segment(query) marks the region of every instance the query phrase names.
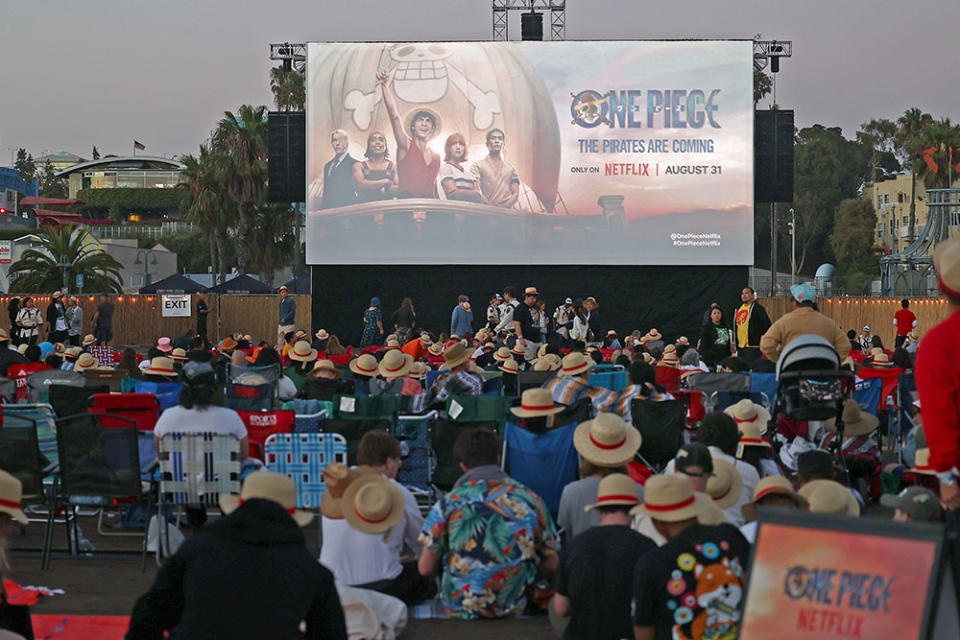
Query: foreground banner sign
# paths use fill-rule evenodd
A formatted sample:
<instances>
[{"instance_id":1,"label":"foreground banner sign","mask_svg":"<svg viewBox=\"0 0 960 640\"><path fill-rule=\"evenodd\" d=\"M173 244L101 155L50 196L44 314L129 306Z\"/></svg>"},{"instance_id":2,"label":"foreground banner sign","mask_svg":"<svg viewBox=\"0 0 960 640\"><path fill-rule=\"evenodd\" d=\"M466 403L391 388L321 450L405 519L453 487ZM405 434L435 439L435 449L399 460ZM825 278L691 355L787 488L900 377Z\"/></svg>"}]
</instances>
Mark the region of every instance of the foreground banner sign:
<instances>
[{"instance_id":1,"label":"foreground banner sign","mask_svg":"<svg viewBox=\"0 0 960 640\"><path fill-rule=\"evenodd\" d=\"M527 264L753 264L753 63L751 41L564 42L424 43L312 43L308 45L307 128L308 149L307 260L312 264L433 263L509 262Z\"/></svg>"},{"instance_id":2,"label":"foreground banner sign","mask_svg":"<svg viewBox=\"0 0 960 640\"><path fill-rule=\"evenodd\" d=\"M178 295L166 294L161 296L162 313L162 317L189 317L192 315L191 294Z\"/></svg>"}]
</instances>

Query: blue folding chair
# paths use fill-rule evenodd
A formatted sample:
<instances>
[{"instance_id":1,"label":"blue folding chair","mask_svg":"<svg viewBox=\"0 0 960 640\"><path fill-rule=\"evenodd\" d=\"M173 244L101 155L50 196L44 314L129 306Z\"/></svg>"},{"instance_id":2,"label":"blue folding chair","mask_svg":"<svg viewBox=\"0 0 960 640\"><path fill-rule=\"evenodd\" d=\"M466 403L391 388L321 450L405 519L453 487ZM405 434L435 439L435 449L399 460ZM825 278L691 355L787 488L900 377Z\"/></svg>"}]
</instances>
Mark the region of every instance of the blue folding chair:
<instances>
[{"instance_id":1,"label":"blue folding chair","mask_svg":"<svg viewBox=\"0 0 960 640\"><path fill-rule=\"evenodd\" d=\"M590 384L614 391L618 391L627 387L629 383L628 372L624 370L610 370L598 372L592 371L589 377Z\"/></svg>"},{"instance_id":2,"label":"blue folding chair","mask_svg":"<svg viewBox=\"0 0 960 640\"><path fill-rule=\"evenodd\" d=\"M744 391L718 390L710 394L708 402L713 412L722 411L743 399L749 399L756 404L761 405L769 410L772 406L769 398L765 393L757 391Z\"/></svg>"},{"instance_id":3,"label":"blue folding chair","mask_svg":"<svg viewBox=\"0 0 960 640\"><path fill-rule=\"evenodd\" d=\"M179 394L183 384L176 382L157 382L137 380L135 382L133 391L137 393L153 393L156 397L162 409L164 410L179 404Z\"/></svg>"},{"instance_id":4,"label":"blue folding chair","mask_svg":"<svg viewBox=\"0 0 960 640\"><path fill-rule=\"evenodd\" d=\"M528 431L511 422L507 422L504 434L504 452L502 463L504 469L511 477L520 482L541 497L551 514L556 518L563 489L569 483L577 479L579 462L578 455L573 443L573 434L578 424L572 423L537 434Z\"/></svg>"},{"instance_id":5,"label":"blue folding chair","mask_svg":"<svg viewBox=\"0 0 960 640\"><path fill-rule=\"evenodd\" d=\"M777 398L778 386L775 373L765 373L749 372L750 382L749 390L765 393L768 398L773 399Z\"/></svg>"},{"instance_id":6,"label":"blue folding chair","mask_svg":"<svg viewBox=\"0 0 960 640\"><path fill-rule=\"evenodd\" d=\"M415 487L425 491L430 489L434 470L436 465L436 456L433 449L430 436L430 425L432 421L438 419L439 413L435 410L426 414L418 415L399 415L397 421L394 434L401 442L402 460L400 469L397 476L397 481L402 485Z\"/></svg>"},{"instance_id":7,"label":"blue folding chair","mask_svg":"<svg viewBox=\"0 0 960 640\"><path fill-rule=\"evenodd\" d=\"M857 383L854 390L854 398L860 406L861 410L869 413L875 416L878 414L878 408L881 398L883 381L880 377L867 380L862 380Z\"/></svg>"},{"instance_id":8,"label":"blue folding chair","mask_svg":"<svg viewBox=\"0 0 960 640\"><path fill-rule=\"evenodd\" d=\"M347 465L347 441L341 434L325 433L299 433L297 434L275 434L268 437L265 443L265 463L268 470L287 475L297 487L297 507L305 509L318 509L326 487L322 473L331 462Z\"/></svg>"}]
</instances>

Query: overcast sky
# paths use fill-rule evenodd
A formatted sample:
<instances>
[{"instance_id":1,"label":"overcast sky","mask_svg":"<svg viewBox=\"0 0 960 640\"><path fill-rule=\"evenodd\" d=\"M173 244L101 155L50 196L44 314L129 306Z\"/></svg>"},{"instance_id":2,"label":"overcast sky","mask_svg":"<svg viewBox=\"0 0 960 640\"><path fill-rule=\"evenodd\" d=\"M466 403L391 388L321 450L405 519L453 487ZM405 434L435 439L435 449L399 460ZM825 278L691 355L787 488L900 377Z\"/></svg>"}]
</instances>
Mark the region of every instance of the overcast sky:
<instances>
[{"instance_id":1,"label":"overcast sky","mask_svg":"<svg viewBox=\"0 0 960 640\"><path fill-rule=\"evenodd\" d=\"M0 161L9 163L11 150L24 146L35 155L64 150L89 158L92 144L103 153L130 154L134 138L147 145L146 153L167 156L195 152L224 111L245 103L272 104L268 84L269 42L324 40L475 40L491 38L490 0L355 0L349 3L326 0L166 0L162 2L107 0L8 0L0 16L3 61L0 65ZM960 11L959 0L748 0L644 2L637 0L567 0L567 39L750 38L760 32L765 39L788 39L794 42L794 58L783 61L777 84L778 104L796 110L798 124L840 125L851 136L860 123L872 117L893 118L915 105L937 116L960 120L960 71L955 48Z\"/></svg>"}]
</instances>

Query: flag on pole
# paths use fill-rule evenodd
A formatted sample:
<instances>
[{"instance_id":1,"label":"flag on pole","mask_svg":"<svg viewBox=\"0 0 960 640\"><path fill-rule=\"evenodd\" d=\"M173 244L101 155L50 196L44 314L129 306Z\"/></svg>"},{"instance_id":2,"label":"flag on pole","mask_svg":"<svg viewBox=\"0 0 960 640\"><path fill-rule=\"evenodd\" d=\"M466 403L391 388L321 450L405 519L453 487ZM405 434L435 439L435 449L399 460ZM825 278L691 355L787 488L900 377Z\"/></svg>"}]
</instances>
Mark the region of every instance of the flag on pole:
<instances>
[{"instance_id":1,"label":"flag on pole","mask_svg":"<svg viewBox=\"0 0 960 640\"><path fill-rule=\"evenodd\" d=\"M134 148L137 150L145 150L145 145L135 140L134 141Z\"/></svg>"}]
</instances>

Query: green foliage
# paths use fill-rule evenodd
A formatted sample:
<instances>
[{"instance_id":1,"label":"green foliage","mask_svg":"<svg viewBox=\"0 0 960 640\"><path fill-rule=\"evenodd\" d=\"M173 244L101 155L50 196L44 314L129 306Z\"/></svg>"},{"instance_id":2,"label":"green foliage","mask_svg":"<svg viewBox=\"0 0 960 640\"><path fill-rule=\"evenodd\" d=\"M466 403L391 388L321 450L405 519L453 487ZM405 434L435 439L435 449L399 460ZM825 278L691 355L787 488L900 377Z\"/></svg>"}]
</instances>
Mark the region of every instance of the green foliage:
<instances>
[{"instance_id":1,"label":"green foliage","mask_svg":"<svg viewBox=\"0 0 960 640\"><path fill-rule=\"evenodd\" d=\"M88 235L83 229L68 225L58 229L46 226L41 232L41 245L39 249L27 249L18 261L10 265L9 273L12 277L11 292L49 291L63 287L63 272L61 264L66 264L66 279L68 292L75 292L76 274L82 273L85 279L84 288L88 291L122 293L121 264L111 256L101 250L97 243L90 243Z\"/></svg>"},{"instance_id":2,"label":"green foliage","mask_svg":"<svg viewBox=\"0 0 960 640\"><path fill-rule=\"evenodd\" d=\"M256 210L251 233L258 241L251 246L251 264L260 274L265 283L272 284L273 271L293 262L294 232L295 212L289 205L277 204L261 204Z\"/></svg>"},{"instance_id":3,"label":"green foliage","mask_svg":"<svg viewBox=\"0 0 960 640\"><path fill-rule=\"evenodd\" d=\"M284 71L282 65L270 69L270 86L273 93L276 107L281 111L304 111L305 95L304 77L295 71Z\"/></svg>"},{"instance_id":4,"label":"green foliage","mask_svg":"<svg viewBox=\"0 0 960 640\"><path fill-rule=\"evenodd\" d=\"M39 186L39 194L42 197L57 198L66 198L68 194L68 189L66 179L56 177L54 167L48 159L44 164L42 172L38 176L40 181Z\"/></svg>"},{"instance_id":5,"label":"green foliage","mask_svg":"<svg viewBox=\"0 0 960 640\"><path fill-rule=\"evenodd\" d=\"M83 189L78 192L77 198L85 202L86 205L81 212L90 217L108 217L119 222L124 221L129 214L134 213L152 217L156 217L177 212L182 198L182 190L167 188L107 188L103 189Z\"/></svg>"},{"instance_id":6,"label":"green foliage","mask_svg":"<svg viewBox=\"0 0 960 640\"><path fill-rule=\"evenodd\" d=\"M872 251L877 218L872 203L861 199L846 199L839 204L835 212L834 229L831 235L830 242L835 257L838 270L841 274L861 273L866 274L874 273L879 259Z\"/></svg>"},{"instance_id":7,"label":"green foliage","mask_svg":"<svg viewBox=\"0 0 960 640\"><path fill-rule=\"evenodd\" d=\"M18 148L16 152L16 158L13 169L17 169L20 179L29 182L36 179L37 169L37 165L31 154L28 154L24 148Z\"/></svg>"},{"instance_id":8,"label":"green foliage","mask_svg":"<svg viewBox=\"0 0 960 640\"><path fill-rule=\"evenodd\" d=\"M754 87L753 94L755 107L766 95L771 93L773 86L772 77L760 70L754 69Z\"/></svg>"},{"instance_id":9,"label":"green foliage","mask_svg":"<svg viewBox=\"0 0 960 640\"><path fill-rule=\"evenodd\" d=\"M957 177L958 173L957 165L960 161L960 126L952 124L949 118L944 118L939 121L930 123L922 129L917 141L918 157L914 160L917 170L917 175L928 188L945 188L950 186L950 176ZM926 156L935 164L931 167L927 161ZM952 158L953 165L949 164Z\"/></svg>"},{"instance_id":10,"label":"green foliage","mask_svg":"<svg viewBox=\"0 0 960 640\"><path fill-rule=\"evenodd\" d=\"M92 148L92 154L91 152L92 160L97 160L101 157L98 149L96 145L95 144Z\"/></svg>"}]
</instances>

